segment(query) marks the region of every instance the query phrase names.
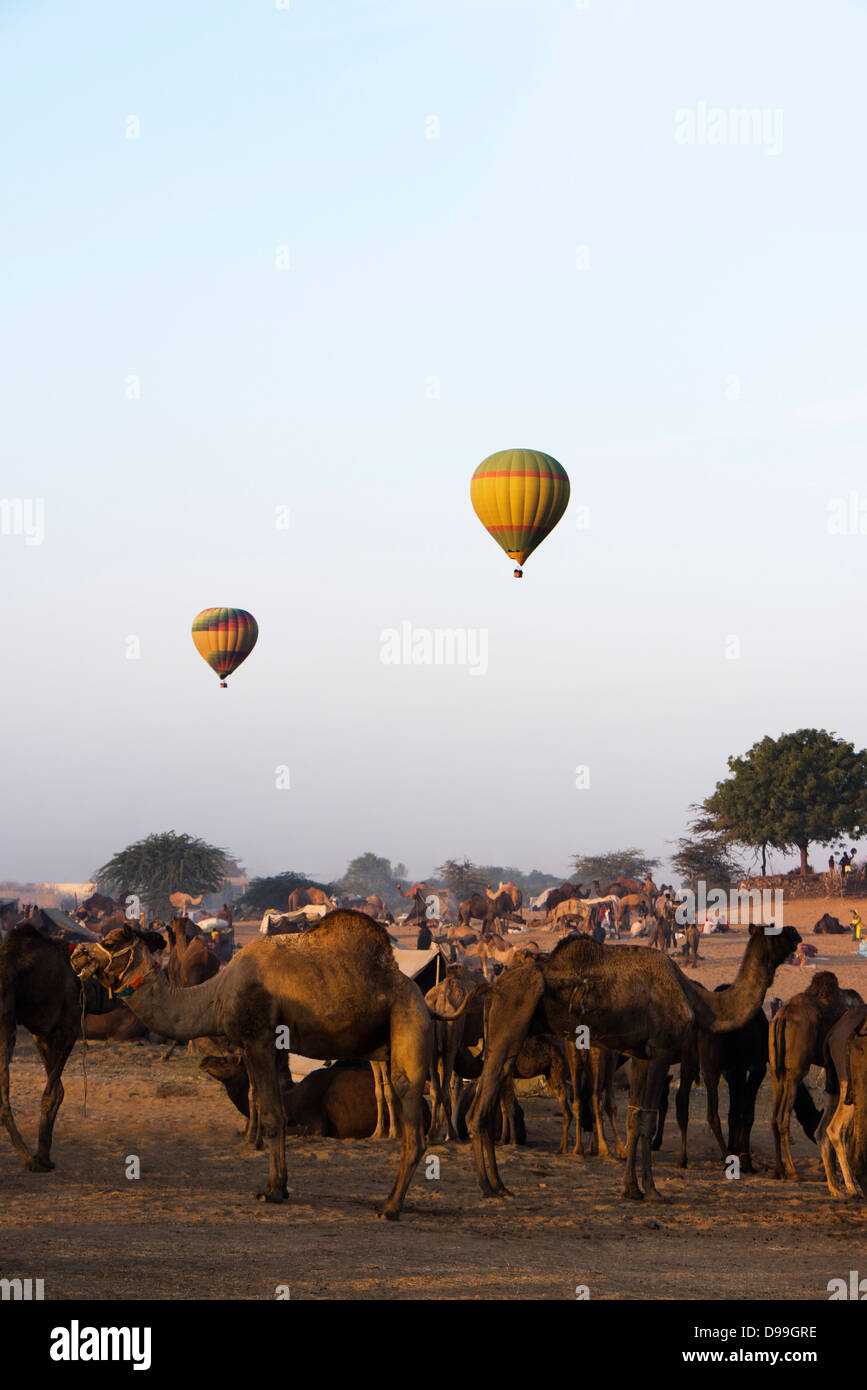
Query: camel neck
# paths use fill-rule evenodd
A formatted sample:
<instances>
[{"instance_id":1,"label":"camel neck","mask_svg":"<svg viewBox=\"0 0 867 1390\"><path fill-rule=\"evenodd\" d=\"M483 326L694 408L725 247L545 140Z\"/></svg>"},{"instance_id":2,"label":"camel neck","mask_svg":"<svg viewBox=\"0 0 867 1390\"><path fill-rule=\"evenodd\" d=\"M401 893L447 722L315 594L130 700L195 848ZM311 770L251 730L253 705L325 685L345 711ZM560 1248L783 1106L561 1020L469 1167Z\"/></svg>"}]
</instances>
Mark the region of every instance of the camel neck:
<instances>
[{"instance_id":1,"label":"camel neck","mask_svg":"<svg viewBox=\"0 0 867 1390\"><path fill-rule=\"evenodd\" d=\"M763 942L760 936L751 937L735 979L725 991L715 992L707 990L696 981L687 981L700 995L702 1001L713 1015L715 1032L741 1027L761 1005L773 977L773 970L769 962L762 955Z\"/></svg>"},{"instance_id":2,"label":"camel neck","mask_svg":"<svg viewBox=\"0 0 867 1390\"><path fill-rule=\"evenodd\" d=\"M170 986L162 970L155 970L126 1002L131 1011L152 1031L177 1041L185 1041L221 1031L217 1021L217 1006L224 976L222 972L200 985L187 988Z\"/></svg>"}]
</instances>

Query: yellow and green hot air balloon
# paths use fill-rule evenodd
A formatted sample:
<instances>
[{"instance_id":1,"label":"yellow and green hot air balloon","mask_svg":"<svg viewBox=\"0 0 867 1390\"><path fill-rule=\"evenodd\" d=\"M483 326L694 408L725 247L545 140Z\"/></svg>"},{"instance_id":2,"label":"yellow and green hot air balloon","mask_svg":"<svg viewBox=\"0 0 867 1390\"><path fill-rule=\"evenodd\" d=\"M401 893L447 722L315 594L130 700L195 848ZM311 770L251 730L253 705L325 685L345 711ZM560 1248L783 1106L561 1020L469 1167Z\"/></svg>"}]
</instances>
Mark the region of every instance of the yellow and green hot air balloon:
<instances>
[{"instance_id":1,"label":"yellow and green hot air balloon","mask_svg":"<svg viewBox=\"0 0 867 1390\"><path fill-rule=\"evenodd\" d=\"M550 455L530 449L514 449L493 453L476 468L471 483L471 501L477 516L495 540L517 564L514 577L522 577L521 566L561 519L569 500L570 484L566 470Z\"/></svg>"},{"instance_id":2,"label":"yellow and green hot air balloon","mask_svg":"<svg viewBox=\"0 0 867 1390\"><path fill-rule=\"evenodd\" d=\"M254 648L258 637L258 626L254 617L244 610L232 608L208 608L199 613L192 624L192 637L197 650L203 658L221 678L221 687L226 688L226 678L238 668Z\"/></svg>"}]
</instances>

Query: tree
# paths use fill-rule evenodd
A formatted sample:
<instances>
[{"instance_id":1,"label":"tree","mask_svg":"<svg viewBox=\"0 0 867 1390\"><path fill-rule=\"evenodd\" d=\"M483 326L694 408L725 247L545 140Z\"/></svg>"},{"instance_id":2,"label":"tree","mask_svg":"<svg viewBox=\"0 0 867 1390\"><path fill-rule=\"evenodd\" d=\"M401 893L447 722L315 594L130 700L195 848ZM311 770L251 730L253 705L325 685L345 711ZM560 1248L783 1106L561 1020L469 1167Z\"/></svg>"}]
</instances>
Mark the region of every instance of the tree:
<instances>
[{"instance_id":1,"label":"tree","mask_svg":"<svg viewBox=\"0 0 867 1390\"><path fill-rule=\"evenodd\" d=\"M269 908L285 911L289 896L297 887L318 887L329 893L332 889L330 885L317 882L304 873L293 871L285 871L280 874L253 878L239 904L240 908L263 912Z\"/></svg>"},{"instance_id":2,"label":"tree","mask_svg":"<svg viewBox=\"0 0 867 1390\"><path fill-rule=\"evenodd\" d=\"M677 850L671 857L672 863L689 889L695 891L699 881L703 881L709 888L722 888L729 889L733 881L739 880L743 875L743 869L731 856L729 842L725 836L712 834L684 837L677 841Z\"/></svg>"},{"instance_id":3,"label":"tree","mask_svg":"<svg viewBox=\"0 0 867 1390\"><path fill-rule=\"evenodd\" d=\"M395 885L396 880L389 860L369 852L365 852L351 861L344 876L332 886L337 894L353 897L363 897L371 893L377 893L388 902L392 902L398 897Z\"/></svg>"},{"instance_id":4,"label":"tree","mask_svg":"<svg viewBox=\"0 0 867 1390\"><path fill-rule=\"evenodd\" d=\"M637 879L643 879L648 873L652 873L660 864L661 860L646 857L643 851L633 846L619 851L612 851L594 855L574 856L572 861L574 874L580 883L590 883L597 879L603 888L619 876Z\"/></svg>"},{"instance_id":5,"label":"tree","mask_svg":"<svg viewBox=\"0 0 867 1390\"><path fill-rule=\"evenodd\" d=\"M475 865L465 857L462 861L450 859L434 870L435 874L445 887L452 891L459 902L463 901L474 893L483 892L489 880L485 871L481 866Z\"/></svg>"},{"instance_id":6,"label":"tree","mask_svg":"<svg viewBox=\"0 0 867 1390\"><path fill-rule=\"evenodd\" d=\"M160 918L171 917L172 911L169 894L180 891L193 895L214 892L220 888L225 877L226 852L197 838L172 831L152 834L115 854L94 876L100 890L117 897L121 891L135 894L145 901L154 915Z\"/></svg>"},{"instance_id":7,"label":"tree","mask_svg":"<svg viewBox=\"0 0 867 1390\"><path fill-rule=\"evenodd\" d=\"M823 730L802 729L775 739L766 736L744 755L727 759L732 776L718 783L713 794L702 804L707 829L724 837L728 843L740 843L761 852L764 871L767 846L789 853L798 849L802 874L809 873L808 854L810 844L830 845L843 835L857 837L862 823L867 822L867 752Z\"/></svg>"}]
</instances>

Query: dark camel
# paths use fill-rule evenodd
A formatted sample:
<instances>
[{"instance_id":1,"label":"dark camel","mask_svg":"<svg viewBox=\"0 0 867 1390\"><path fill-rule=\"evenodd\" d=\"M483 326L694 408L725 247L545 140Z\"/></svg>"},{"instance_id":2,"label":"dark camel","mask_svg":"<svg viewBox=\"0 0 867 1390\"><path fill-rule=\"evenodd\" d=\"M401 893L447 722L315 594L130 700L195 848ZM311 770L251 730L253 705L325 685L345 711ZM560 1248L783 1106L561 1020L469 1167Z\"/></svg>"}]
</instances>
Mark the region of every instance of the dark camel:
<instances>
[{"instance_id":1,"label":"dark camel","mask_svg":"<svg viewBox=\"0 0 867 1390\"><path fill-rule=\"evenodd\" d=\"M852 1171L850 1148L855 1119L855 1109L849 1087L849 1049L852 1038L867 1020L867 1006L861 1005L847 1010L830 1029L824 1046L825 1074L825 1106L817 1136L830 1194L839 1200L848 1197L860 1199L864 1194ZM844 1189L839 1188L834 1169L834 1155L839 1163Z\"/></svg>"},{"instance_id":2,"label":"dark camel","mask_svg":"<svg viewBox=\"0 0 867 1390\"><path fill-rule=\"evenodd\" d=\"M48 1171L55 1168L50 1156L54 1123L64 1096L61 1073L80 1033L82 1013L82 988L70 965L68 945L45 938L36 928L23 924L12 930L0 950L0 1115L14 1147L30 1171ZM42 1097L36 1154L30 1154L14 1121L10 1099L9 1071L19 1024L30 1030L46 1072L46 1084ZM105 1012L113 1006L106 991L95 982L88 982L83 988L84 1010L93 1013Z\"/></svg>"},{"instance_id":3,"label":"dark camel","mask_svg":"<svg viewBox=\"0 0 867 1390\"><path fill-rule=\"evenodd\" d=\"M739 1158L741 1172L755 1172L750 1151L751 1136L757 1095L768 1068L768 1021L761 1007L741 1027L722 1034L709 1033L701 1029L695 1030L685 1044L681 1055L680 1078L676 1100L677 1119L681 1135L680 1167L688 1166L687 1147L690 1089L701 1075L705 1085L707 1102L707 1121L716 1139L723 1160L734 1154ZM795 1092L794 1111L808 1138L812 1140L821 1116L805 1086L801 1083ZM728 1122L728 1148L724 1142L719 1111L719 1086L721 1078L726 1079L729 1095ZM728 989L729 985L719 985L716 992Z\"/></svg>"},{"instance_id":4,"label":"dark camel","mask_svg":"<svg viewBox=\"0 0 867 1390\"><path fill-rule=\"evenodd\" d=\"M236 954L231 963L205 983L191 989L172 989L144 946L126 928L113 933L100 944L77 947L72 959L74 969L128 995L129 1007L155 1032L182 1041L207 1035L225 1036L233 1047L242 1048L261 1113L262 1134L270 1149L269 1180L261 1199L278 1204L287 1198L284 1118L277 1077L278 1030L288 1029L293 1052L321 1059L348 1057L389 1060L401 1132L401 1153L398 1177L380 1212L389 1219L398 1219L405 1194L423 1150L421 1094L431 1065L432 1023L419 988L398 970L386 930L360 913L336 910L303 935L256 939Z\"/></svg>"},{"instance_id":5,"label":"dark camel","mask_svg":"<svg viewBox=\"0 0 867 1390\"><path fill-rule=\"evenodd\" d=\"M790 999L770 1022L769 1055L774 1096L772 1115L772 1130L775 1146L775 1177L797 1180L799 1176L791 1153L789 1127L797 1087L802 1083L812 1065L823 1066L825 1041L831 1029L847 1009L864 1002L856 991L840 990L836 975L827 970L816 973L806 990Z\"/></svg>"},{"instance_id":6,"label":"dark camel","mask_svg":"<svg viewBox=\"0 0 867 1390\"><path fill-rule=\"evenodd\" d=\"M497 1168L491 1124L503 1084L511 1074L522 1043L527 1034L552 1033L574 1045L576 1026L587 1025L591 1042L634 1057L627 1128L626 1198L660 1198L653 1181L650 1146L668 1068L696 1022L710 1031L725 1032L742 1025L759 1006L778 966L791 954L801 939L795 928L784 927L779 934L768 934L759 926L750 928L750 938L736 981L723 994L715 994L687 977L667 955L638 946L606 946L583 937L566 938L548 955L508 970L494 985L479 987L490 992L486 1029L486 1058L469 1124L479 1182L484 1196L508 1195ZM639 1185L636 1169L639 1146L644 1192Z\"/></svg>"}]
</instances>

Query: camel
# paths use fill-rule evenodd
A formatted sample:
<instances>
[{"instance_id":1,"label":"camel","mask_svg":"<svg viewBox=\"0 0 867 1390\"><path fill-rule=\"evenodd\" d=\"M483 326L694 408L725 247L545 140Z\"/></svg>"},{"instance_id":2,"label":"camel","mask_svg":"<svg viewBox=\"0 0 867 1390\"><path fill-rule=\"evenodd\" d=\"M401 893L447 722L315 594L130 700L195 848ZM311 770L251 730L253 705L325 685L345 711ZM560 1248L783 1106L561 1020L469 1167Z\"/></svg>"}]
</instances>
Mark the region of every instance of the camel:
<instances>
[{"instance_id":1,"label":"camel","mask_svg":"<svg viewBox=\"0 0 867 1390\"><path fill-rule=\"evenodd\" d=\"M439 1020L434 1023L434 1041L431 1071L431 1085L434 1101L429 1143L439 1142L433 1136L438 1132L441 1119L445 1122L447 1140L457 1140L454 1119L458 1111L461 1085L456 1063L459 1053L477 1045L482 1041L484 1028L483 1009L481 1003L469 1013L462 1013L452 1021ZM450 966L444 979L426 993L425 1002L434 1013L449 1014L455 1012L480 981L479 974L459 966Z\"/></svg>"},{"instance_id":2,"label":"camel","mask_svg":"<svg viewBox=\"0 0 867 1390\"><path fill-rule=\"evenodd\" d=\"M305 907L324 905L331 909L333 903L324 890L311 887L298 887L289 894L287 902L287 912L296 912Z\"/></svg>"},{"instance_id":3,"label":"camel","mask_svg":"<svg viewBox=\"0 0 867 1390\"><path fill-rule=\"evenodd\" d=\"M686 924L682 949L685 967L698 968L698 946L700 938L700 932L696 922L690 922Z\"/></svg>"},{"instance_id":4,"label":"camel","mask_svg":"<svg viewBox=\"0 0 867 1390\"><path fill-rule=\"evenodd\" d=\"M591 1115L595 1132L591 1144L591 1151L603 1158L625 1159L627 1152L617 1130L614 1094L614 1074L618 1064L617 1055L606 1048L595 1046L580 1050L567 1042L566 1051L573 1093L573 1110L576 1126L576 1138L573 1154L584 1156L582 1129L582 1112ZM614 1139L614 1155L612 1155L604 1131L604 1115L607 1115Z\"/></svg>"},{"instance_id":5,"label":"camel","mask_svg":"<svg viewBox=\"0 0 867 1390\"><path fill-rule=\"evenodd\" d=\"M548 891L544 905L548 913L552 913L557 906L568 899L576 899L580 897L581 884L564 883L559 887Z\"/></svg>"},{"instance_id":6,"label":"camel","mask_svg":"<svg viewBox=\"0 0 867 1390\"><path fill-rule=\"evenodd\" d=\"M128 929L117 930L98 944L78 947L71 958L75 972L111 987L152 1030L181 1041L212 1034L224 1035L232 1047L242 1047L261 1113L262 1132L270 1151L269 1179L260 1199L278 1204L287 1198L285 1135L277 1078L275 1031L287 1027L293 1050L313 1058L358 1057L391 1061L391 1076L401 1134L400 1166L393 1188L379 1211L388 1219L398 1219L407 1188L423 1151L421 1099L432 1053L432 1023L419 988L397 968L387 931L360 912L335 910L304 935L254 939L235 955L231 963L205 983L190 989L172 988L144 945Z\"/></svg>"},{"instance_id":7,"label":"camel","mask_svg":"<svg viewBox=\"0 0 867 1390\"><path fill-rule=\"evenodd\" d=\"M122 1002L105 1013L86 1016L84 1035L88 1042L95 1041L128 1042L149 1040L149 1030Z\"/></svg>"},{"instance_id":8,"label":"camel","mask_svg":"<svg viewBox=\"0 0 867 1390\"><path fill-rule=\"evenodd\" d=\"M759 1006L778 966L790 955L802 938L789 926L772 935L754 925L735 983L723 994L715 994L687 977L667 955L635 946L607 945L579 936L564 939L545 957L512 967L495 984L478 987L489 993L484 1067L469 1120L478 1177L483 1196L508 1195L497 1168L491 1123L504 1081L511 1075L517 1055L527 1034L553 1033L573 1043L576 1025L587 1025L591 1042L634 1057L627 1127L625 1198L660 1198L653 1180L650 1146L667 1070L696 1022L712 1032L725 1032L742 1025ZM639 1147L644 1190L639 1185L636 1169Z\"/></svg>"},{"instance_id":9,"label":"camel","mask_svg":"<svg viewBox=\"0 0 867 1390\"><path fill-rule=\"evenodd\" d=\"M197 898L185 892L178 891L169 895L169 901L179 915L185 917L187 916L191 908L199 906L202 902L204 897L204 893L200 893Z\"/></svg>"},{"instance_id":10,"label":"camel","mask_svg":"<svg viewBox=\"0 0 867 1390\"><path fill-rule=\"evenodd\" d=\"M824 1048L825 1074L825 1105L817 1136L830 1194L836 1199L861 1198L864 1194L853 1173L850 1158L850 1150L855 1121L855 1109L849 1088L849 1046L854 1034L862 1027L867 1019L867 1006L861 1005L847 1009L828 1032ZM834 1155L839 1163L844 1189L839 1188L834 1171Z\"/></svg>"},{"instance_id":11,"label":"camel","mask_svg":"<svg viewBox=\"0 0 867 1390\"><path fill-rule=\"evenodd\" d=\"M166 973L171 986L188 988L201 984L219 971L220 963L216 953L209 947L201 933L187 936L187 927L195 926L185 917L173 918L168 928L173 942L166 968Z\"/></svg>"},{"instance_id":12,"label":"camel","mask_svg":"<svg viewBox=\"0 0 867 1390\"><path fill-rule=\"evenodd\" d=\"M566 1048L560 1039L552 1036L527 1036L524 1041L515 1062L514 1076L527 1080L542 1075L552 1096L559 1104L563 1122L558 1153L566 1153L569 1130L572 1118L567 1089L567 1065ZM516 1144L517 1126L515 1108L516 1101L513 1087L505 1088L501 1101L502 1127L502 1144Z\"/></svg>"},{"instance_id":13,"label":"camel","mask_svg":"<svg viewBox=\"0 0 867 1390\"><path fill-rule=\"evenodd\" d=\"M64 1096L62 1072L81 1030L82 1013L104 1013L113 1006L105 989L95 982L80 983L70 966L69 947L49 939L29 924L14 928L0 948L0 1116L14 1147L30 1171L49 1171L55 1168L50 1156L54 1124ZM32 1155L23 1142L11 1109L9 1074L19 1024L30 1030L46 1072L46 1084L42 1097L36 1153Z\"/></svg>"},{"instance_id":14,"label":"camel","mask_svg":"<svg viewBox=\"0 0 867 1390\"><path fill-rule=\"evenodd\" d=\"M826 970L816 973L806 990L790 999L771 1021L769 1035L769 1055L774 1096L772 1122L775 1150L775 1178L798 1180L799 1176L791 1154L789 1127L797 1086L803 1081L812 1065L824 1066L824 1044L830 1030L847 1009L864 1002L856 991L840 990L836 975Z\"/></svg>"},{"instance_id":15,"label":"camel","mask_svg":"<svg viewBox=\"0 0 867 1390\"><path fill-rule=\"evenodd\" d=\"M850 1156L850 1165L852 1173L867 1194L867 1027L860 1025L850 1036L847 1053L847 1084L845 1092L847 1103L853 1107L853 1129Z\"/></svg>"},{"instance_id":16,"label":"camel","mask_svg":"<svg viewBox=\"0 0 867 1390\"><path fill-rule=\"evenodd\" d=\"M705 1083L707 1102L707 1121L715 1137L723 1159L735 1154L739 1157L741 1172L755 1172L750 1151L751 1133L754 1121L756 1097L768 1068L768 1021L761 1007L739 1028L724 1034L712 1034L699 1029L692 1034L682 1050L676 1110L681 1137L680 1167L688 1167L687 1146L690 1089L700 1075ZM805 1086L800 1083L795 1093L794 1112L808 1138L812 1141L821 1116ZM729 1092L728 1127L728 1146L724 1141L719 1116L719 1085L721 1077L726 1080ZM725 984L716 987L716 992L722 992L730 987Z\"/></svg>"},{"instance_id":17,"label":"camel","mask_svg":"<svg viewBox=\"0 0 867 1390\"><path fill-rule=\"evenodd\" d=\"M840 923L839 919L826 912L822 916L815 924L813 930L813 935L847 935L847 929L844 925Z\"/></svg>"},{"instance_id":18,"label":"camel","mask_svg":"<svg viewBox=\"0 0 867 1390\"><path fill-rule=\"evenodd\" d=\"M619 935L619 933L625 916L627 927L630 922L630 911L635 910L641 910L645 915L651 913L651 898L642 892L626 894L620 898L615 909L614 918L615 927Z\"/></svg>"},{"instance_id":19,"label":"camel","mask_svg":"<svg viewBox=\"0 0 867 1390\"><path fill-rule=\"evenodd\" d=\"M486 889L487 896L493 901L497 901L504 894L508 897L512 905L512 909L516 913L520 911L523 901L522 891L510 880L505 883L501 881L497 890L492 890L489 884Z\"/></svg>"}]
</instances>

